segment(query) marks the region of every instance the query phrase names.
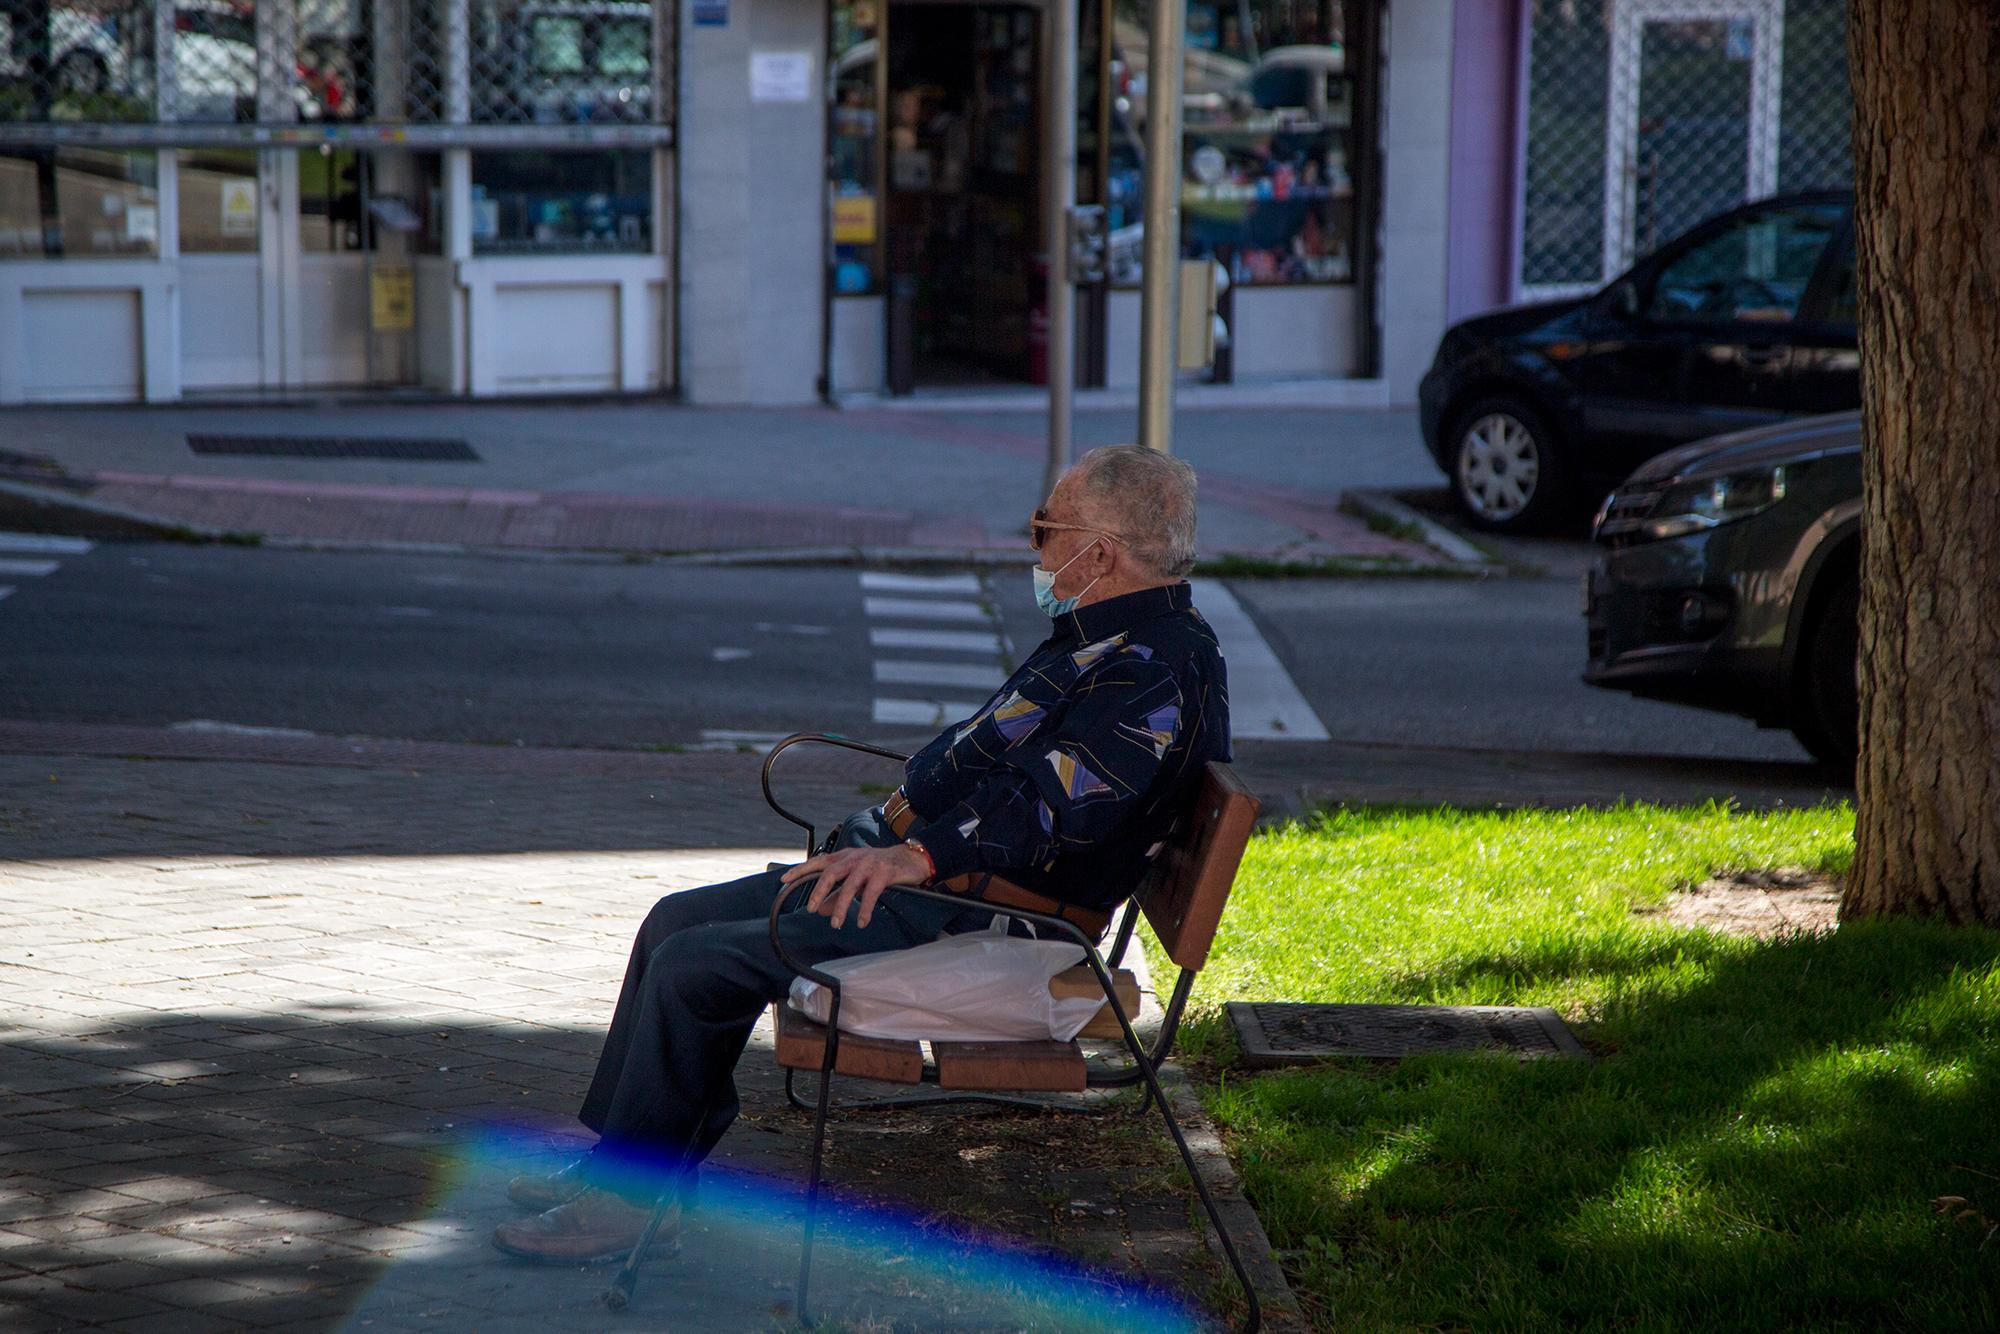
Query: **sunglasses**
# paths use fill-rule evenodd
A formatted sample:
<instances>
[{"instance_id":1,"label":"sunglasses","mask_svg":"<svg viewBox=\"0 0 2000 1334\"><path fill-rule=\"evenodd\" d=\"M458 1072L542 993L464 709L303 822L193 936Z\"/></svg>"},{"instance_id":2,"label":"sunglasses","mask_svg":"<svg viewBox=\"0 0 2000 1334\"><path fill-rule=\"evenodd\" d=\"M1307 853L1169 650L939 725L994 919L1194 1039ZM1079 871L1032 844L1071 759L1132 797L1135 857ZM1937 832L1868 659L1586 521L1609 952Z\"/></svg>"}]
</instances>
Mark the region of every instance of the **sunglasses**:
<instances>
[{"instance_id":1,"label":"sunglasses","mask_svg":"<svg viewBox=\"0 0 2000 1334\"><path fill-rule=\"evenodd\" d=\"M1050 533L1056 531L1077 531L1097 534L1121 545L1125 544L1126 539L1117 533L1093 527L1065 523L1049 520L1045 507L1036 509L1033 513L1029 527L1030 548L1039 552L1043 547Z\"/></svg>"}]
</instances>

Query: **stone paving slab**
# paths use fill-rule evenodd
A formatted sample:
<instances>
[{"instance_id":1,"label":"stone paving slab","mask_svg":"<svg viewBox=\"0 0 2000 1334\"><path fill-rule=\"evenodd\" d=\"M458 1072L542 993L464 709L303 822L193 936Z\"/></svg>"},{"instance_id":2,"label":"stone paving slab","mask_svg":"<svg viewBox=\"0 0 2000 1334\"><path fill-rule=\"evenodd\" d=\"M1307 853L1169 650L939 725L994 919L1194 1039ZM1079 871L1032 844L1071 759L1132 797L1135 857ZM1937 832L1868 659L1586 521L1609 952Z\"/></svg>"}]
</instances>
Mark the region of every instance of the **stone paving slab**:
<instances>
[{"instance_id":1,"label":"stone paving slab","mask_svg":"<svg viewBox=\"0 0 2000 1334\"><path fill-rule=\"evenodd\" d=\"M10 1329L542 1329L604 1326L603 1273L505 1263L487 1244L512 1170L557 1161L583 1141L571 1114L599 1042L634 924L661 892L732 876L796 855L788 826L759 812L753 754L658 756L651 776L538 762L510 750L522 770L364 768L293 762L0 755L0 1130L0 1325ZM1209 1298L1217 1270L1150 1122L1025 1115L843 1117L831 1140L828 1176L866 1207L831 1224L818 1287L827 1313L883 1328L1171 1328L1204 1319L1183 1304ZM751 1329L782 1326L788 1315L809 1122L786 1106L761 1028L739 1071L746 1115L725 1142L680 1255L650 1260L629 1328ZM804 797L846 810L864 803L857 774L831 766L802 777ZM1160 1298L1129 1286L1136 1269L1167 1275L1180 1295ZM899 1165L924 1160L933 1186L899 1193ZM1045 1148L1054 1136L1074 1136L1079 1151L1053 1162Z\"/></svg>"}]
</instances>

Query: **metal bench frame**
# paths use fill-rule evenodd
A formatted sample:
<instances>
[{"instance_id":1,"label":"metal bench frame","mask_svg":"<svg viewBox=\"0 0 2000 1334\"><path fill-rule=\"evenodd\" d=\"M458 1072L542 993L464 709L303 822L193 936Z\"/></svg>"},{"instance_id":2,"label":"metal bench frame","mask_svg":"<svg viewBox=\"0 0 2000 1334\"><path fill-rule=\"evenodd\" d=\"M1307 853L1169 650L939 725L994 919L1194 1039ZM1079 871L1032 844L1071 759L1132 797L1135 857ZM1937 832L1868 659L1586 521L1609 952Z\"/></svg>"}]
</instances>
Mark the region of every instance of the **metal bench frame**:
<instances>
[{"instance_id":1,"label":"metal bench frame","mask_svg":"<svg viewBox=\"0 0 2000 1334\"><path fill-rule=\"evenodd\" d=\"M1246 1301L1246 1318L1241 1328L1249 1334L1260 1328L1261 1314L1256 1291L1158 1079L1157 1068L1169 1056L1193 982L1207 954L1206 941L1200 947L1201 959L1192 968L1183 963L1151 1051L1140 1041L1111 978L1133 936L1146 885L1126 903L1108 960L1092 938L1077 926L1059 917L995 904L981 904L997 914L1028 923L1044 938L1066 938L1080 946L1116 1020L1132 1066L1120 1069L1086 1064L1086 1088L1145 1087L1137 1112L1142 1115L1148 1103L1157 1107ZM839 978L791 957L780 938L777 924L789 901L811 882L801 881L780 892L770 912L770 941L782 961L796 974L826 987L830 1002L814 1109L814 1133L795 1311L801 1324L811 1325L808 1298L826 1129L839 1046L841 991ZM761 775L765 799L780 816L805 830L808 858L820 850L815 825L784 808L772 793L771 776L778 755L792 746L807 742L827 744L903 763L908 757L898 752L828 734L800 732L781 740L766 756ZM1061 1105L984 1093L943 1093L923 1096L877 1098L842 1106L859 1109L969 1101L1054 1109ZM967 897L911 886L891 886L890 891L963 907ZM1256 801L1228 774L1227 765L1213 765L1235 793L1247 799L1252 820ZM802 1109L808 1106L793 1089L791 1069L787 1069L787 1098ZM923 1081L936 1083L936 1064L925 1062Z\"/></svg>"}]
</instances>

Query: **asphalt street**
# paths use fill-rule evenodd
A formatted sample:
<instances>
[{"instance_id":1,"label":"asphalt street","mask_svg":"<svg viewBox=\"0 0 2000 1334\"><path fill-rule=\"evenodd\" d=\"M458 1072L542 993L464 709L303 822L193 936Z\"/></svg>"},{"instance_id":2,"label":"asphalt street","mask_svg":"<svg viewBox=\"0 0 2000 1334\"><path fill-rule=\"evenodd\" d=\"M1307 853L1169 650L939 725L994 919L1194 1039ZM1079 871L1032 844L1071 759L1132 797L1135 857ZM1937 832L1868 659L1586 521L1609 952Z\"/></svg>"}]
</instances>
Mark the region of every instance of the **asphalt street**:
<instances>
[{"instance_id":1,"label":"asphalt street","mask_svg":"<svg viewBox=\"0 0 2000 1334\"><path fill-rule=\"evenodd\" d=\"M0 603L0 718L37 721L293 729L326 735L549 746L658 747L728 746L805 728L901 740L924 734L980 699L1043 633L1025 567L907 574L834 567L725 567L106 543L86 550L17 554ZM1795 741L1740 720L1589 689L1578 681L1583 639L1571 558L1560 553L1540 578L1230 580L1240 617L1229 652L1239 721L1276 720L1268 735L1308 735L1314 722L1334 741L1802 761ZM1275 660L1260 673L1254 662L1265 645ZM1302 705L1276 697L1294 683Z\"/></svg>"}]
</instances>

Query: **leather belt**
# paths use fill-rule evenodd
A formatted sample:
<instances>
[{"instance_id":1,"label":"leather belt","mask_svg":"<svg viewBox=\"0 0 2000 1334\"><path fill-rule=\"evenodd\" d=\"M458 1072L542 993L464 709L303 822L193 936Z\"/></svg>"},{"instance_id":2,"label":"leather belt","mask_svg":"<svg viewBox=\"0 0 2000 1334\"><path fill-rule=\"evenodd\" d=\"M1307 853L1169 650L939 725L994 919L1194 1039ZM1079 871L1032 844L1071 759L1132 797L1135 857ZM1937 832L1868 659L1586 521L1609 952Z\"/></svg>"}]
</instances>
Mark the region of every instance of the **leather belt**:
<instances>
[{"instance_id":1,"label":"leather belt","mask_svg":"<svg viewBox=\"0 0 2000 1334\"><path fill-rule=\"evenodd\" d=\"M1034 892L989 873L972 872L940 880L932 887L956 894L968 894L981 900L1061 918L1077 926L1092 937L1102 936L1111 914L1068 903ZM895 838L906 839L917 819L907 798L899 789L884 802L884 818Z\"/></svg>"}]
</instances>

